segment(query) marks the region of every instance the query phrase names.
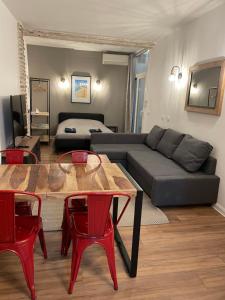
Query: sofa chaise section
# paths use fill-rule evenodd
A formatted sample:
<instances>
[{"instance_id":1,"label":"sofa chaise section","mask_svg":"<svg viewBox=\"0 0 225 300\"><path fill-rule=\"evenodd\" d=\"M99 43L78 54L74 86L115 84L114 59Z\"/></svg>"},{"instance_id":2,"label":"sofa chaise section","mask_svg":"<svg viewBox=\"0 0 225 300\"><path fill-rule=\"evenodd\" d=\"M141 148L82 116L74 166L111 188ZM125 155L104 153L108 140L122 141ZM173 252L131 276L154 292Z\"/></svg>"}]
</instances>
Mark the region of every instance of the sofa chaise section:
<instances>
[{"instance_id":1,"label":"sofa chaise section","mask_svg":"<svg viewBox=\"0 0 225 300\"><path fill-rule=\"evenodd\" d=\"M91 135L91 150L96 152L99 154L106 154L112 162L120 163L126 166L127 158L127 152L131 150L138 151L142 151L144 152L149 150L148 146L144 144L147 134L135 134L115 133L95 133Z\"/></svg>"},{"instance_id":2,"label":"sofa chaise section","mask_svg":"<svg viewBox=\"0 0 225 300\"><path fill-rule=\"evenodd\" d=\"M156 151L149 150L148 153L133 151L128 152L127 157L127 168L129 173L134 177L151 199L153 204L160 207L167 206L174 206L204 204L212 204L216 202L217 198L219 183L219 177L213 174L208 174L200 170L198 172L192 173L188 172L175 163L174 161L166 158Z\"/></svg>"},{"instance_id":3,"label":"sofa chaise section","mask_svg":"<svg viewBox=\"0 0 225 300\"><path fill-rule=\"evenodd\" d=\"M150 197L154 205L159 206L175 206L204 204L214 204L217 200L218 191L220 179L215 174L217 160L209 155L212 146L205 142L195 139L188 135L183 134L170 129L164 130L156 125L152 131L155 135L147 134L129 134L121 133L99 134L92 134L91 141L91 149L97 153L106 154L112 162L122 163L126 167L128 171ZM205 156L205 161L199 165L198 170L191 172L185 168L194 168L196 163L201 161L203 150L207 152L207 156ZM190 152L186 151L186 145L192 143ZM194 146L200 144L199 150ZM178 162L174 159L178 157ZM180 147L183 143L183 149ZM180 151L176 151L179 147ZM196 160L194 156L197 156Z\"/></svg>"}]
</instances>

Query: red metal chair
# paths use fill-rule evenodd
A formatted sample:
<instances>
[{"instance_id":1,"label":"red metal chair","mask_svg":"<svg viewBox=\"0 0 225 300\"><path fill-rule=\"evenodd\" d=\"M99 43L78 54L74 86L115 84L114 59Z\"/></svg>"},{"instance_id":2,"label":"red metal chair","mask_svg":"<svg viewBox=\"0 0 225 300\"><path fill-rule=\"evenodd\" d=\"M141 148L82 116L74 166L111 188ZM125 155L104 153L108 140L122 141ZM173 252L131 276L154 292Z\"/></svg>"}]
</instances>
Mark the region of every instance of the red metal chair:
<instances>
[{"instance_id":1,"label":"red metal chair","mask_svg":"<svg viewBox=\"0 0 225 300\"><path fill-rule=\"evenodd\" d=\"M24 162L24 155L25 153L29 154L32 158L33 159L33 163L37 164L39 161L35 153L32 152L28 150L23 149L19 149L15 148L16 149L9 149L1 150L0 153L4 153L6 158L6 164L23 164Z\"/></svg>"},{"instance_id":2,"label":"red metal chair","mask_svg":"<svg viewBox=\"0 0 225 300\"><path fill-rule=\"evenodd\" d=\"M101 158L97 153L91 151L83 150L75 150L64 153L55 162L62 163L66 156L71 156L72 163L75 164L83 164L87 163L88 157L88 155L95 155L98 159L98 163L100 164L102 163ZM67 226L65 211L65 209L64 209L62 225L61 227L62 231L62 240L61 251L61 255L64 255L65 251L64 245L68 243L67 241L70 240L69 233ZM76 201L72 202L72 204L70 208L70 213L77 211L86 211L87 208L85 204L85 199L80 198L82 199L77 199Z\"/></svg>"},{"instance_id":3,"label":"red metal chair","mask_svg":"<svg viewBox=\"0 0 225 300\"><path fill-rule=\"evenodd\" d=\"M88 157L88 155L94 155L98 158L100 165L101 163L101 157L96 153L91 151L85 150L74 150L65 153L60 156L59 157L56 161L58 163L62 163L63 159L65 159L66 156L70 155L71 157L72 163L77 164L83 163L81 164L87 163Z\"/></svg>"},{"instance_id":4,"label":"red metal chair","mask_svg":"<svg viewBox=\"0 0 225 300\"><path fill-rule=\"evenodd\" d=\"M114 245L114 230L111 216L109 211L113 197L125 196L127 199L126 203L117 221L118 224L130 200L130 196L126 194L122 193L115 194L106 192L94 193L89 192L84 194L73 194L65 198L65 202L66 218L73 243L71 273L70 283L68 293L72 293L77 276L83 251L89 246L93 244L99 244L104 248L107 256L109 268L114 285L114 289L117 291L118 287L115 262ZM88 210L85 212L75 212L71 213L70 208L71 202L77 199L75 198L81 196L86 197ZM69 244L66 244L65 255L67 254Z\"/></svg>"},{"instance_id":5,"label":"red metal chair","mask_svg":"<svg viewBox=\"0 0 225 300\"><path fill-rule=\"evenodd\" d=\"M41 198L33 193L9 190L7 191L0 191L0 252L6 251L10 251L16 254L20 259L23 269L26 281L31 293L31 299L34 300L35 298L34 275L34 265L33 250L35 241L38 234L39 234L41 247L45 258L47 258L47 253L43 230L42 225L42 221L40 216L41 210ZM15 195L27 195L38 201L38 211L37 216L15 216Z\"/></svg>"},{"instance_id":6,"label":"red metal chair","mask_svg":"<svg viewBox=\"0 0 225 300\"><path fill-rule=\"evenodd\" d=\"M1 150L0 153L6 154L5 155L5 160L6 164L23 164L24 162L24 154L26 153L30 155L32 157L34 165L35 163L36 165L39 161L36 155L32 152L28 150L22 149L4 149L6 150ZM29 204L31 203L25 202L19 202L21 203L16 203L16 214L19 215L32 215L32 208Z\"/></svg>"}]
</instances>

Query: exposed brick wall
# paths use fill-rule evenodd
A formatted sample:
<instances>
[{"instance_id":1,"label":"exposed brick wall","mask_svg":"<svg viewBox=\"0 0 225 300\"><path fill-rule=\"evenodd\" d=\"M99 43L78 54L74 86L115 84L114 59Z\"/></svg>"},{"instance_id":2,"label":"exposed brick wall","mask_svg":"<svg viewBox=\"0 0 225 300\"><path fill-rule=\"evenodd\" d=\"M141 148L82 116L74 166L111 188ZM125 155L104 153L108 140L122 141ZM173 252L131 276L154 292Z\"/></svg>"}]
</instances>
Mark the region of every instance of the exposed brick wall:
<instances>
[{"instance_id":1,"label":"exposed brick wall","mask_svg":"<svg viewBox=\"0 0 225 300\"><path fill-rule=\"evenodd\" d=\"M19 63L20 81L20 90L21 94L25 94L26 92L26 71L25 48L23 36L23 29L22 25L18 23L17 27L18 29L18 47Z\"/></svg>"},{"instance_id":2,"label":"exposed brick wall","mask_svg":"<svg viewBox=\"0 0 225 300\"><path fill-rule=\"evenodd\" d=\"M20 93L22 94L26 94L26 100L27 112L29 112L30 106L30 101L29 82L28 66L27 53L27 48L24 39L24 31L23 26L19 23L17 24L18 36L18 49L19 65L20 85ZM27 114L28 134L30 134L30 119Z\"/></svg>"}]
</instances>

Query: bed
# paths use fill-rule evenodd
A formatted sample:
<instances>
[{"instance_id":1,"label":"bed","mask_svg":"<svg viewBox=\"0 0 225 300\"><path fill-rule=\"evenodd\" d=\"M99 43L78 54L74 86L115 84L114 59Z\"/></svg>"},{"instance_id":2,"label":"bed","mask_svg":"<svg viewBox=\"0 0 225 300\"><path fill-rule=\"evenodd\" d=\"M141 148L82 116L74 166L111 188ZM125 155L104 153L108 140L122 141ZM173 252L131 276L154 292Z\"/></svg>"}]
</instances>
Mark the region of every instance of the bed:
<instances>
[{"instance_id":1,"label":"bed","mask_svg":"<svg viewBox=\"0 0 225 300\"><path fill-rule=\"evenodd\" d=\"M105 133L109 133L113 132L104 125L104 114L80 113L73 113L61 112L58 116L58 125L55 140L55 148L57 152L62 151L72 150L79 149L90 149L90 142L91 134L90 129L99 129ZM77 133L66 133L64 128L75 128Z\"/></svg>"}]
</instances>

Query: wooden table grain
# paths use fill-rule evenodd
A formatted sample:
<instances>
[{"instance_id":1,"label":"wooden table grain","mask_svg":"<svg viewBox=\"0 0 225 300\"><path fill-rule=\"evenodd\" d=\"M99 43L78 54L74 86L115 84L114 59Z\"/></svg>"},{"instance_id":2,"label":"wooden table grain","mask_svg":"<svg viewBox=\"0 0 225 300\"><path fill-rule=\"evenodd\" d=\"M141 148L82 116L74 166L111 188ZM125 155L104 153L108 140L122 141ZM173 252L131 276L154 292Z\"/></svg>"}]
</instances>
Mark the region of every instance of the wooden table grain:
<instances>
[{"instance_id":1,"label":"wooden table grain","mask_svg":"<svg viewBox=\"0 0 225 300\"><path fill-rule=\"evenodd\" d=\"M0 190L11 190L9 189L33 192L45 196L54 193L60 194L81 193L90 191L95 192L105 191L112 192L126 192L133 196L136 196L136 189L132 184L127 177L115 163L101 163L103 164L92 163L80 164L62 163L30 165L29 164L19 165L0 165Z\"/></svg>"},{"instance_id":2,"label":"wooden table grain","mask_svg":"<svg viewBox=\"0 0 225 300\"><path fill-rule=\"evenodd\" d=\"M128 272L131 277L135 277L137 273L137 269L139 245L142 207L143 191L134 180L127 172L127 171L117 164L108 162L100 164L90 160L85 164L60 163L46 164L30 164L16 165L0 165L0 190L16 190L32 192L41 195L43 200L50 201L56 197L63 202L66 195L74 193L98 192L102 191L116 193L124 192L135 198L133 230L131 256L130 257L117 228L116 223L118 211L118 197L113 198L113 221L115 225L115 238L120 252Z\"/></svg>"}]
</instances>

